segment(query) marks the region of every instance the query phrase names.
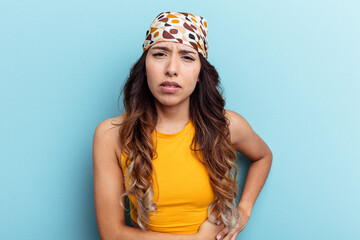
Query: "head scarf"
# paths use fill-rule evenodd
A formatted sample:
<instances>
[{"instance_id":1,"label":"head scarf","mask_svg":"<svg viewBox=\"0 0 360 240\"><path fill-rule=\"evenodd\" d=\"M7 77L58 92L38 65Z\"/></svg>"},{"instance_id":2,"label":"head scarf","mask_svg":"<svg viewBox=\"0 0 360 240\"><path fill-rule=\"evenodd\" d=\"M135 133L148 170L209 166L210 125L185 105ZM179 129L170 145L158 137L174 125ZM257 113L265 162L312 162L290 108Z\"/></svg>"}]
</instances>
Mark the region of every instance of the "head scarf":
<instances>
[{"instance_id":1,"label":"head scarf","mask_svg":"<svg viewBox=\"0 0 360 240\"><path fill-rule=\"evenodd\" d=\"M154 19L146 33L146 38L143 45L143 53L154 44L158 42L168 41L171 42L181 43L192 47L205 57L207 59L208 56L207 25L205 18L190 13L176 12L172 12L169 11L161 13Z\"/></svg>"}]
</instances>

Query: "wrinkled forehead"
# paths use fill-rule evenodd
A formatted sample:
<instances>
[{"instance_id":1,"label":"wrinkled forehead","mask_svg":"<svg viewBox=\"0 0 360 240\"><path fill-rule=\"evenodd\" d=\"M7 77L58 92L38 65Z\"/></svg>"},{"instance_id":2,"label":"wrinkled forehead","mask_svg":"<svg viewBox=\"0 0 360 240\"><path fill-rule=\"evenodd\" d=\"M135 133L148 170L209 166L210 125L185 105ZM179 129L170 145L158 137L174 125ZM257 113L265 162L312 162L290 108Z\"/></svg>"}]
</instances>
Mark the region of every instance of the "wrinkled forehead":
<instances>
[{"instance_id":1,"label":"wrinkled forehead","mask_svg":"<svg viewBox=\"0 0 360 240\"><path fill-rule=\"evenodd\" d=\"M161 41L162 42L158 42L152 45L150 48L151 49L156 46L159 47L165 47L171 50L185 50L194 52L198 52L195 49L187 45L180 43L173 42Z\"/></svg>"}]
</instances>

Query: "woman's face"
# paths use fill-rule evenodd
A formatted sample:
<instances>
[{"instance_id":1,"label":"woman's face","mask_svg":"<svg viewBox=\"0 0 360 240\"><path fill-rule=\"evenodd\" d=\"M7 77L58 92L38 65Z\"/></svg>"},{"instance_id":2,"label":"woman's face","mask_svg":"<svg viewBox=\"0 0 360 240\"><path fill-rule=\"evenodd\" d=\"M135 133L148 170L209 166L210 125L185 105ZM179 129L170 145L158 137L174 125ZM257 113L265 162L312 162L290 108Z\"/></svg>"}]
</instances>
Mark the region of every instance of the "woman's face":
<instances>
[{"instance_id":1,"label":"woman's face","mask_svg":"<svg viewBox=\"0 0 360 240\"><path fill-rule=\"evenodd\" d=\"M150 90L156 100L156 104L160 104L164 106L177 106L183 104L189 105L190 94L193 92L199 79L199 75L201 67L200 58L197 51L193 48L183 44L171 42L160 42L153 45L148 51L146 58L146 68L147 82Z\"/></svg>"}]
</instances>

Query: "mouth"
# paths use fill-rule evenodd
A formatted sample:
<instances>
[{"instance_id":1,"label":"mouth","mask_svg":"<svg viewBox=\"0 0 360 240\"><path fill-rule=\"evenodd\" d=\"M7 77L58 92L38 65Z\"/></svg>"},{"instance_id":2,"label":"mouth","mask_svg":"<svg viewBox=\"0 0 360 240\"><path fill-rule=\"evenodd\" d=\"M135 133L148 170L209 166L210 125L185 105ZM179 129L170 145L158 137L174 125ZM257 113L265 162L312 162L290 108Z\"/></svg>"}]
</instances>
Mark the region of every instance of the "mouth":
<instances>
[{"instance_id":1,"label":"mouth","mask_svg":"<svg viewBox=\"0 0 360 240\"><path fill-rule=\"evenodd\" d=\"M175 82L170 81L166 81L160 84L161 87L178 88L181 88L181 86Z\"/></svg>"}]
</instances>

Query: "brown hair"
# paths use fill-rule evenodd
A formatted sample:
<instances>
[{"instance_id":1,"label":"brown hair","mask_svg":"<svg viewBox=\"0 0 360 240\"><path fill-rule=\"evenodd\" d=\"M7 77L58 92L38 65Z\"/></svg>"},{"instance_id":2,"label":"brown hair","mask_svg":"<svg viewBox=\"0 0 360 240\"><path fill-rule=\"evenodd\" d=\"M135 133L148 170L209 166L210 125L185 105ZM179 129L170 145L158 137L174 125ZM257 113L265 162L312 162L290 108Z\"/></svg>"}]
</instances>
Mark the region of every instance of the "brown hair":
<instances>
[{"instance_id":1,"label":"brown hair","mask_svg":"<svg viewBox=\"0 0 360 240\"><path fill-rule=\"evenodd\" d=\"M192 142L192 148L199 160L203 162L209 174L211 185L216 196L216 200L209 206L209 211L212 206L216 205L226 226L233 227L238 217L238 212L234 206L234 202L237 196L237 184L236 180L237 168L235 163L236 153L230 142L229 122L225 116L225 101L220 93L219 76L216 70L203 56L199 54L201 65L198 83L190 97L190 118L195 128L195 135ZM126 114L124 121L120 125L120 141L123 153L126 158L125 162L127 169L125 176L125 181L127 188L124 194L135 196L137 203L137 223L144 230L148 230L150 212L156 210L156 205L152 200L154 196L152 173L153 169L152 160L156 153L151 136L152 131L154 131L157 121L157 114L153 97L148 87L145 70L145 60L148 51L145 51L138 61L133 65L123 89L123 102Z\"/></svg>"}]
</instances>

